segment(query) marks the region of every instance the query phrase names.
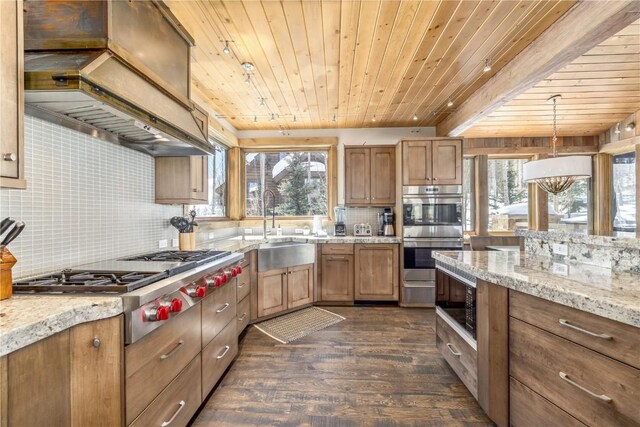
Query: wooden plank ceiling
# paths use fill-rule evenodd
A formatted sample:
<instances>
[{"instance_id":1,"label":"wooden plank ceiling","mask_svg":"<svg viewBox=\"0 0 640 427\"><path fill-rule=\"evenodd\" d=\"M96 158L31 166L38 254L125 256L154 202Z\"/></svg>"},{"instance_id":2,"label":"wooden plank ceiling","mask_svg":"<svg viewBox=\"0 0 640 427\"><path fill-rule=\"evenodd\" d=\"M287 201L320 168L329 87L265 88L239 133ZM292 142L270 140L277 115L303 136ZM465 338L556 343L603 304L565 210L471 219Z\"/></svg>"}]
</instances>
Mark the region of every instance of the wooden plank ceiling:
<instances>
[{"instance_id":1,"label":"wooden plank ceiling","mask_svg":"<svg viewBox=\"0 0 640 427\"><path fill-rule=\"evenodd\" d=\"M194 1L166 0L167 4L197 42L192 51L192 85L194 92L237 129L355 128L360 127L433 126L485 82L571 7L576 1L501 0L497 1L413 1L261 0ZM252 62L257 68L250 73L250 84L245 84L246 76L240 66L241 62ZM492 70L483 74L484 60L491 59ZM225 41L229 41L230 55L223 53ZM446 106L450 98L454 107Z\"/></svg>"},{"instance_id":2,"label":"wooden plank ceiling","mask_svg":"<svg viewBox=\"0 0 640 427\"><path fill-rule=\"evenodd\" d=\"M556 94L563 95L557 106L558 135L598 135L640 109L640 20L636 22L594 48L493 112L464 133L465 137L551 136L552 130L552 106L546 100Z\"/></svg>"}]
</instances>

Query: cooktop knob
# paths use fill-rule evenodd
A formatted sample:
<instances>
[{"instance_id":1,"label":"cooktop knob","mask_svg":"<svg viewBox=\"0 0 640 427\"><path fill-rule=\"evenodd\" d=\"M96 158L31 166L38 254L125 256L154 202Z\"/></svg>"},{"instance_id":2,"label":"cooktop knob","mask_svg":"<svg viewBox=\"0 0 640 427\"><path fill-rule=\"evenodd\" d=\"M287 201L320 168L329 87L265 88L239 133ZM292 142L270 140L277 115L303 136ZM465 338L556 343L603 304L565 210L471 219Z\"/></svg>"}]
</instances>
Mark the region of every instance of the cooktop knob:
<instances>
[{"instance_id":1,"label":"cooktop knob","mask_svg":"<svg viewBox=\"0 0 640 427\"><path fill-rule=\"evenodd\" d=\"M226 283L227 282L229 278L227 277L227 273L224 271L222 271L220 276L221 278L222 283Z\"/></svg>"},{"instance_id":2,"label":"cooktop knob","mask_svg":"<svg viewBox=\"0 0 640 427\"><path fill-rule=\"evenodd\" d=\"M231 271L231 275L232 277L236 277L238 274L237 268L235 266Z\"/></svg>"},{"instance_id":3,"label":"cooktop knob","mask_svg":"<svg viewBox=\"0 0 640 427\"><path fill-rule=\"evenodd\" d=\"M243 267L239 265L235 268L237 269L237 273L240 274L241 274L243 270L242 268Z\"/></svg>"},{"instance_id":4,"label":"cooktop knob","mask_svg":"<svg viewBox=\"0 0 640 427\"><path fill-rule=\"evenodd\" d=\"M159 306L156 310L156 320L169 320L170 310L168 307L164 306Z\"/></svg>"},{"instance_id":5,"label":"cooktop knob","mask_svg":"<svg viewBox=\"0 0 640 427\"><path fill-rule=\"evenodd\" d=\"M171 300L170 311L176 313L181 312L182 308L183 302L181 299L177 298L174 298Z\"/></svg>"},{"instance_id":6,"label":"cooktop knob","mask_svg":"<svg viewBox=\"0 0 640 427\"><path fill-rule=\"evenodd\" d=\"M203 298L206 294L206 287L202 286L197 286L196 289L195 293L198 298Z\"/></svg>"}]
</instances>

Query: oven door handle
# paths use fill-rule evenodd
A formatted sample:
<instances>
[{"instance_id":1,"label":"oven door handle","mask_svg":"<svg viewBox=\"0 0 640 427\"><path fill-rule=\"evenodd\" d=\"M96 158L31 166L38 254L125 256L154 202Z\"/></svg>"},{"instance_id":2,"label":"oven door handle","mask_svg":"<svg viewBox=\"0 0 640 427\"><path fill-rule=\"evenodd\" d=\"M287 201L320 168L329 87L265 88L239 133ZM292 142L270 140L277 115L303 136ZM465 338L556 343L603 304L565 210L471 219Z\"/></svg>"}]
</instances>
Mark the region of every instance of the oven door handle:
<instances>
[{"instance_id":1,"label":"oven door handle","mask_svg":"<svg viewBox=\"0 0 640 427\"><path fill-rule=\"evenodd\" d=\"M435 248L442 249L440 248L463 249L463 239L459 238L449 238L427 239L403 238L403 242L405 247L412 248Z\"/></svg>"}]
</instances>

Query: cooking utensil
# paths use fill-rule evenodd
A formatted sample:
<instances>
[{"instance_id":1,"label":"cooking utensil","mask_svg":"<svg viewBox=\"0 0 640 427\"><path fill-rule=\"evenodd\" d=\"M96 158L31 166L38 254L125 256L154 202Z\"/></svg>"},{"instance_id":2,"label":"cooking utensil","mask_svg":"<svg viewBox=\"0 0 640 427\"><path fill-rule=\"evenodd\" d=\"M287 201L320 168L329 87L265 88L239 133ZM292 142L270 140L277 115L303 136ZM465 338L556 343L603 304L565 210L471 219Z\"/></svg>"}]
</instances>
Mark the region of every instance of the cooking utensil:
<instances>
[{"instance_id":1,"label":"cooking utensil","mask_svg":"<svg viewBox=\"0 0 640 427\"><path fill-rule=\"evenodd\" d=\"M25 223L21 221L17 221L14 226L4 238L4 239L0 244L0 252L10 243L18 237L25 227Z\"/></svg>"},{"instance_id":2,"label":"cooking utensil","mask_svg":"<svg viewBox=\"0 0 640 427\"><path fill-rule=\"evenodd\" d=\"M8 217L1 221L0 224L0 236L7 230L16 222Z\"/></svg>"}]
</instances>

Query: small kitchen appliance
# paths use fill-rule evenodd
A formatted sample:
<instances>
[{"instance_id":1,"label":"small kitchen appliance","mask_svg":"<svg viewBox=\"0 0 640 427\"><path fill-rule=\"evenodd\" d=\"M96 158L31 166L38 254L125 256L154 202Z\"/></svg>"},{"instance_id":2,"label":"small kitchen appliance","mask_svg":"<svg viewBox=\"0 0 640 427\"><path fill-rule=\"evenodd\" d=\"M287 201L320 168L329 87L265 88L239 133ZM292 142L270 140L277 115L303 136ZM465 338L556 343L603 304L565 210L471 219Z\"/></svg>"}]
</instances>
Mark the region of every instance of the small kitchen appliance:
<instances>
[{"instance_id":1,"label":"small kitchen appliance","mask_svg":"<svg viewBox=\"0 0 640 427\"><path fill-rule=\"evenodd\" d=\"M363 223L359 224L355 224L354 227L354 236L363 237L371 237L372 235L372 228L370 224L366 224Z\"/></svg>"},{"instance_id":2,"label":"small kitchen appliance","mask_svg":"<svg viewBox=\"0 0 640 427\"><path fill-rule=\"evenodd\" d=\"M392 208L385 208L383 213L384 219L384 223L383 232L384 236L394 236L395 234L393 223L394 219L393 220L394 214L393 216Z\"/></svg>"},{"instance_id":3,"label":"small kitchen appliance","mask_svg":"<svg viewBox=\"0 0 640 427\"><path fill-rule=\"evenodd\" d=\"M335 236L346 236L346 208L343 206L335 206L334 209L335 218L334 233Z\"/></svg>"},{"instance_id":4,"label":"small kitchen appliance","mask_svg":"<svg viewBox=\"0 0 640 427\"><path fill-rule=\"evenodd\" d=\"M382 211L377 212L378 226L377 235L379 236L383 236L384 234L384 212Z\"/></svg>"}]
</instances>

